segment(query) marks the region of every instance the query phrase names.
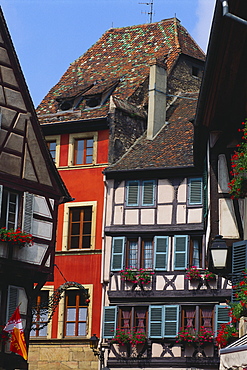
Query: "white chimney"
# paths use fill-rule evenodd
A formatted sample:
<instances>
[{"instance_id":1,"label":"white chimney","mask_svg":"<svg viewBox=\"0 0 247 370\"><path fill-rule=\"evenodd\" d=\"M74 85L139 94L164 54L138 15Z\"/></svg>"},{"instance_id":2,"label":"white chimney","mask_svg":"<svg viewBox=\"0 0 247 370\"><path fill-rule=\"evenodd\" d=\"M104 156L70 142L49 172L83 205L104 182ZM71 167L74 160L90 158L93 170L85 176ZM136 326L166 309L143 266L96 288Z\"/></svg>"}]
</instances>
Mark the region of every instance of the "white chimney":
<instances>
[{"instance_id":1,"label":"white chimney","mask_svg":"<svg viewBox=\"0 0 247 370\"><path fill-rule=\"evenodd\" d=\"M166 70L164 64L159 63L156 61L150 65L149 88L148 114L147 135L147 139L152 140L162 127L165 123L166 117L166 98L167 76Z\"/></svg>"}]
</instances>

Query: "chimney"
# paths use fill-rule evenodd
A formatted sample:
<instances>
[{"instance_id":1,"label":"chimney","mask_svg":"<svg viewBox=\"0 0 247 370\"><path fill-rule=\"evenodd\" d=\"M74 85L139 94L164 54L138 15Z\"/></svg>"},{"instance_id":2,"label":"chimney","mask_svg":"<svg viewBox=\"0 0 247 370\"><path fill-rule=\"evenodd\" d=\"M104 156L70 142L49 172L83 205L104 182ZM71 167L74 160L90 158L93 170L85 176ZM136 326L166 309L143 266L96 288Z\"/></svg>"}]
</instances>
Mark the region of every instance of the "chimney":
<instances>
[{"instance_id":1,"label":"chimney","mask_svg":"<svg viewBox=\"0 0 247 370\"><path fill-rule=\"evenodd\" d=\"M166 117L166 97L167 75L164 63L158 63L156 59L150 66L149 85L148 115L147 134L147 139L152 140L162 127L165 123Z\"/></svg>"}]
</instances>

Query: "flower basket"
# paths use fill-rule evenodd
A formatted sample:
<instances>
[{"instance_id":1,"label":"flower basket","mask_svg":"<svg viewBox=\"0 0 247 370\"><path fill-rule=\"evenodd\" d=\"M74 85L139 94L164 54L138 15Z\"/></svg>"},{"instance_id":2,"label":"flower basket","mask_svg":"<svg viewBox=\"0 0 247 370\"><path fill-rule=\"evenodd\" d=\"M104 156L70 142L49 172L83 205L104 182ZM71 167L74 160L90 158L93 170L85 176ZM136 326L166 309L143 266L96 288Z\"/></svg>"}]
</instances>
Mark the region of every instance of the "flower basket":
<instances>
[{"instance_id":1,"label":"flower basket","mask_svg":"<svg viewBox=\"0 0 247 370\"><path fill-rule=\"evenodd\" d=\"M112 344L127 345L135 346L139 344L143 344L146 342L147 338L146 333L140 330L134 331L129 330L125 329L118 328L117 327L115 336L112 338L111 342Z\"/></svg>"},{"instance_id":2,"label":"flower basket","mask_svg":"<svg viewBox=\"0 0 247 370\"><path fill-rule=\"evenodd\" d=\"M151 277L154 273L150 270L148 269L144 269L140 268L140 269L127 268L125 269L120 271L120 272L122 279L132 283L141 285L141 286L149 284L151 281Z\"/></svg>"},{"instance_id":3,"label":"flower basket","mask_svg":"<svg viewBox=\"0 0 247 370\"><path fill-rule=\"evenodd\" d=\"M191 281L200 281L202 278L202 276L199 270L196 266L193 266L189 268L186 271L186 279L190 280Z\"/></svg>"},{"instance_id":4,"label":"flower basket","mask_svg":"<svg viewBox=\"0 0 247 370\"><path fill-rule=\"evenodd\" d=\"M20 247L28 246L32 245L33 241L32 235L24 232L19 229L19 228L15 230L12 229L8 230L5 228L1 228L0 231L0 240L3 241L7 242L12 245L16 245Z\"/></svg>"},{"instance_id":5,"label":"flower basket","mask_svg":"<svg viewBox=\"0 0 247 370\"><path fill-rule=\"evenodd\" d=\"M207 270L205 271L204 280L205 280L209 282L215 281L216 279L216 275L213 273Z\"/></svg>"},{"instance_id":6,"label":"flower basket","mask_svg":"<svg viewBox=\"0 0 247 370\"><path fill-rule=\"evenodd\" d=\"M230 173L232 176L232 180L228 184L230 190L231 198L244 198L247 194L247 171L246 173L247 167L247 120L244 122L242 122L243 128L237 130L242 133L242 142L236 146L237 148L233 155L231 159L231 165L232 169Z\"/></svg>"},{"instance_id":7,"label":"flower basket","mask_svg":"<svg viewBox=\"0 0 247 370\"><path fill-rule=\"evenodd\" d=\"M176 344L177 343L179 343L183 345L187 344L188 345L197 345L202 346L214 342L214 335L212 331L204 327L200 327L200 330L196 333L194 328L190 327L187 327L183 329L181 328L177 336Z\"/></svg>"}]
</instances>

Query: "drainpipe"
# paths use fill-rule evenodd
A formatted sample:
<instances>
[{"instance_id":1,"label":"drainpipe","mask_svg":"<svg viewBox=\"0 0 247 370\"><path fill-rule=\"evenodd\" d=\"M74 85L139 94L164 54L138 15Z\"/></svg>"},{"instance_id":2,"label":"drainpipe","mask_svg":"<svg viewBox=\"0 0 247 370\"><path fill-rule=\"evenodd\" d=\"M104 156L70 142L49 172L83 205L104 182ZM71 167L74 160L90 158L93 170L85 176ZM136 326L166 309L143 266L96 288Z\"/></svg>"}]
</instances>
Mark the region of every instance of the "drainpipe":
<instances>
[{"instance_id":1,"label":"drainpipe","mask_svg":"<svg viewBox=\"0 0 247 370\"><path fill-rule=\"evenodd\" d=\"M221 0L223 9L223 16L225 16L232 19L237 21L245 25L247 25L247 21L237 16L230 13L229 14L229 10L228 1L226 0Z\"/></svg>"}]
</instances>

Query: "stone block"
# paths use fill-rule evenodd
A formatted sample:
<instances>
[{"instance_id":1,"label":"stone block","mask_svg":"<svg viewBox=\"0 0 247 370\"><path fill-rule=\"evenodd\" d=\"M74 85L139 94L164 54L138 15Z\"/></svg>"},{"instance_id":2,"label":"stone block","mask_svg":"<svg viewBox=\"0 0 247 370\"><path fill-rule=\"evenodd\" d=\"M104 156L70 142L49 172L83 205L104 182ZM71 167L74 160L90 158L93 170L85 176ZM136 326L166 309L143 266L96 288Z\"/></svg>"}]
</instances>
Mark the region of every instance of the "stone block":
<instances>
[{"instance_id":1,"label":"stone block","mask_svg":"<svg viewBox=\"0 0 247 370\"><path fill-rule=\"evenodd\" d=\"M48 361L49 363L53 362L62 361L69 361L69 348L62 348L64 349L51 347L45 347L47 348L42 348L42 350L40 352L40 360L43 361Z\"/></svg>"}]
</instances>

